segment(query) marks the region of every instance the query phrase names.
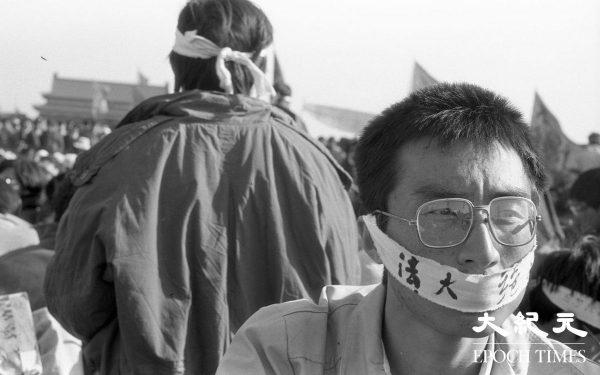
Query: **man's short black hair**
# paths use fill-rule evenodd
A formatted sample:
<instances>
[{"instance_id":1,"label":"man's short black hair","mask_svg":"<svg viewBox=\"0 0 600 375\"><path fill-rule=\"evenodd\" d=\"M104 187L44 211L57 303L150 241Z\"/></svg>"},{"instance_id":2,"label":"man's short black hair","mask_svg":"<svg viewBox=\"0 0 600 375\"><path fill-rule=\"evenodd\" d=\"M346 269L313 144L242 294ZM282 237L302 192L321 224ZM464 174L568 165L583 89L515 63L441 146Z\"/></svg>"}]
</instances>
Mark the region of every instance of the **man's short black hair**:
<instances>
[{"instance_id":1,"label":"man's short black hair","mask_svg":"<svg viewBox=\"0 0 600 375\"><path fill-rule=\"evenodd\" d=\"M538 190L542 190L545 185L545 174L538 155L531 143L528 127L523 120L521 113L504 98L490 91L471 84L461 83L453 84L443 83L416 91L400 102L388 108L372 120L364 130L359 140L355 155L358 188L365 211L386 210L387 199L397 180L396 172L402 167L397 165L397 155L403 145L409 142L424 138L435 139L442 148L460 141L466 141L483 150L496 141L508 148L514 149L522 161L526 172Z\"/></svg>"},{"instance_id":2,"label":"man's short black hair","mask_svg":"<svg viewBox=\"0 0 600 375\"><path fill-rule=\"evenodd\" d=\"M586 235L577 241L572 249L553 252L546 257L539 267L540 271L538 275L539 281L544 280L552 284L551 290L558 286L562 286L590 297L596 301L600 301L600 238L593 235ZM554 318L556 312L561 312L560 308L552 304L541 292L541 286L531 296L530 305L539 315L539 322L542 324Z\"/></svg>"}]
</instances>

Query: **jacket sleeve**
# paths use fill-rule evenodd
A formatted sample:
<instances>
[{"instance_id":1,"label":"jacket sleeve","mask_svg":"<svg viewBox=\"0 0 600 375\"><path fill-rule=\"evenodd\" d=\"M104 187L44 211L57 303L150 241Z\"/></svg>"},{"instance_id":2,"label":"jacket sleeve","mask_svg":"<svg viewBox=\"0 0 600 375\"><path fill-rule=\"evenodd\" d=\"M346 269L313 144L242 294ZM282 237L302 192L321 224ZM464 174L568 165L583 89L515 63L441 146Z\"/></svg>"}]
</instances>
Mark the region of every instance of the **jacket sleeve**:
<instances>
[{"instance_id":1,"label":"jacket sleeve","mask_svg":"<svg viewBox=\"0 0 600 375\"><path fill-rule=\"evenodd\" d=\"M191 203L195 196L192 184L179 178L183 172L178 158L169 158L163 148L170 145L166 142L139 142L125 150L104 165L92 182L79 188L61 222L57 238L57 253L48 270L45 287L49 309L68 330L84 340L101 337L99 331L118 322L119 360L121 371L134 374L143 373L166 374L182 373L191 299L186 249L194 247L187 243L190 234L186 228L196 228L198 222ZM176 190L173 186L166 187L172 181L177 182ZM160 189L172 189L168 193Z\"/></svg>"},{"instance_id":2,"label":"jacket sleeve","mask_svg":"<svg viewBox=\"0 0 600 375\"><path fill-rule=\"evenodd\" d=\"M55 254L47 268L44 289L48 309L69 332L86 341L91 339L94 334L116 317L116 307L114 297L114 289L109 281L110 267L107 261L101 233L109 228L103 228L102 220L104 208L103 202L97 201L92 205L95 190L94 186L84 186L78 190L70 203L70 207L61 220L56 239Z\"/></svg>"}]
</instances>

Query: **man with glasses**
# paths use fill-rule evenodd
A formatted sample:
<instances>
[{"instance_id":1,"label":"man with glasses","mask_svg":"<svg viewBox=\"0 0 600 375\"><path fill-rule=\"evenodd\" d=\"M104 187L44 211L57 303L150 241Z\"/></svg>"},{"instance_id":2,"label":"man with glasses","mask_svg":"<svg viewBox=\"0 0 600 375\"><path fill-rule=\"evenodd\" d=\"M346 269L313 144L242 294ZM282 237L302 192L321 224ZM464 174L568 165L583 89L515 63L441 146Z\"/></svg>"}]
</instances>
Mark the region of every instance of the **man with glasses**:
<instances>
[{"instance_id":1,"label":"man with glasses","mask_svg":"<svg viewBox=\"0 0 600 375\"><path fill-rule=\"evenodd\" d=\"M239 330L218 371L223 374L246 373L311 374L316 373L365 374L568 374L595 373L600 370L580 353L547 338L534 326L535 313L517 316L512 315L524 295L536 246L537 200L545 181L544 173L521 116L505 99L489 91L467 84L440 84L414 93L377 116L362 133L356 152L356 166L362 203L369 214L359 219L364 235L373 246L371 253L385 266L383 283L367 287L333 286L324 289L318 306L304 300L270 306L259 311Z\"/></svg>"}]
</instances>

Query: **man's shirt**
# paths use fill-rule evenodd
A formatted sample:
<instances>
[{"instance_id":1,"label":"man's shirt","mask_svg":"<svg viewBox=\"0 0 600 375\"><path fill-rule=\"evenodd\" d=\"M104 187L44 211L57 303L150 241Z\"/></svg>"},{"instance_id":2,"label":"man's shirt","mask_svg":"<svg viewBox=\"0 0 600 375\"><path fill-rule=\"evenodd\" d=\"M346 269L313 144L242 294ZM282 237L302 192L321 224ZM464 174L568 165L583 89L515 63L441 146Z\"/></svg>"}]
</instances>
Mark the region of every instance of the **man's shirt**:
<instances>
[{"instance_id":1,"label":"man's shirt","mask_svg":"<svg viewBox=\"0 0 600 375\"><path fill-rule=\"evenodd\" d=\"M348 286L329 286L324 288L318 306L307 300L300 300L268 306L258 311L240 328L217 370L218 374L389 374L381 333L386 293L385 285L376 284L364 287ZM513 315L502 326L511 333L506 338L495 334L490 337L486 350L495 351L521 351L528 355L512 362L502 359L501 355L497 356L498 362L491 359L484 362L481 356L473 359L482 362L480 375L530 374L600 374L600 366L578 356L564 356L574 351L563 344L543 337L536 327L518 333L513 329L521 321Z\"/></svg>"}]
</instances>

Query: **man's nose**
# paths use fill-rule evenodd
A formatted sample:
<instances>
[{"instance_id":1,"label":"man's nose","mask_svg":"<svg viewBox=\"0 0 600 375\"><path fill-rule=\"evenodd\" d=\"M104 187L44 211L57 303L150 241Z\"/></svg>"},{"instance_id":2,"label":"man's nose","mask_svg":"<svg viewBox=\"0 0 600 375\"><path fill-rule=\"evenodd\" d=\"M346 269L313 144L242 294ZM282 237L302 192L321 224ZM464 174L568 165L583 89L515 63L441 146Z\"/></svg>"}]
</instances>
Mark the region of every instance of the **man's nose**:
<instances>
[{"instance_id":1,"label":"man's nose","mask_svg":"<svg viewBox=\"0 0 600 375\"><path fill-rule=\"evenodd\" d=\"M491 272L493 267L500 264L500 254L497 248L489 227L487 216L487 212L477 211L474 215L474 221L469 235L463 244L458 254L458 262L461 267L462 272L474 274L485 274Z\"/></svg>"}]
</instances>

